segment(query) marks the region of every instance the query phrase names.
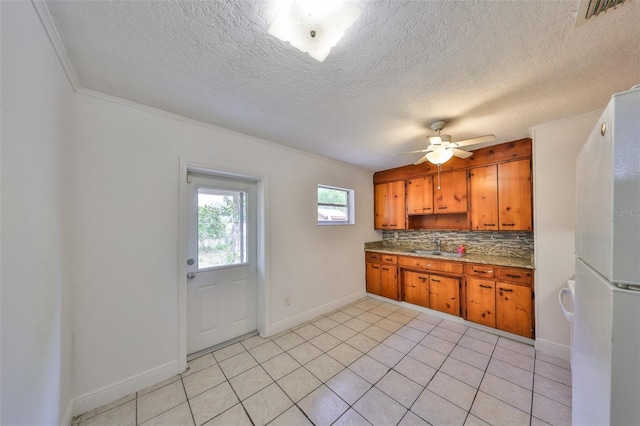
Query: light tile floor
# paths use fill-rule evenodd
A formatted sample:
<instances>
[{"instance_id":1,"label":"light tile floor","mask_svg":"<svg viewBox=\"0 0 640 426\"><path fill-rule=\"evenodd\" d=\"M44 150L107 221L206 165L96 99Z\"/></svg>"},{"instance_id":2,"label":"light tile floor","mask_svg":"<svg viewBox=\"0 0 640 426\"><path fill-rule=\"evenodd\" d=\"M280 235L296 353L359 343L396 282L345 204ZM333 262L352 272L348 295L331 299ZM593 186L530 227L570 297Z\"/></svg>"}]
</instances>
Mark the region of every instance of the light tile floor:
<instances>
[{"instance_id":1,"label":"light tile floor","mask_svg":"<svg viewBox=\"0 0 640 426\"><path fill-rule=\"evenodd\" d=\"M530 346L431 315L370 298L366 298L268 339L255 336L190 361L188 371L142 391L75 418L74 425L287 425L530 425L571 425L571 374L568 362L536 351Z\"/></svg>"}]
</instances>

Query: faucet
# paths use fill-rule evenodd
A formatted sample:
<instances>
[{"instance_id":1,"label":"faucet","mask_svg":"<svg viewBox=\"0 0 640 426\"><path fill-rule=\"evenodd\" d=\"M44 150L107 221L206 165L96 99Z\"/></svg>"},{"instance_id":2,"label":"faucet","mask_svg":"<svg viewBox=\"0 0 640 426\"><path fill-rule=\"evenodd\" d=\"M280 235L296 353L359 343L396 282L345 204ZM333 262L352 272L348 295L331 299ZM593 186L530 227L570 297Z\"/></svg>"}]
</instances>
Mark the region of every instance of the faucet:
<instances>
[{"instance_id":1,"label":"faucet","mask_svg":"<svg viewBox=\"0 0 640 426\"><path fill-rule=\"evenodd\" d=\"M441 240L437 238L434 238L433 241L436 245L436 251L439 252L441 251Z\"/></svg>"}]
</instances>

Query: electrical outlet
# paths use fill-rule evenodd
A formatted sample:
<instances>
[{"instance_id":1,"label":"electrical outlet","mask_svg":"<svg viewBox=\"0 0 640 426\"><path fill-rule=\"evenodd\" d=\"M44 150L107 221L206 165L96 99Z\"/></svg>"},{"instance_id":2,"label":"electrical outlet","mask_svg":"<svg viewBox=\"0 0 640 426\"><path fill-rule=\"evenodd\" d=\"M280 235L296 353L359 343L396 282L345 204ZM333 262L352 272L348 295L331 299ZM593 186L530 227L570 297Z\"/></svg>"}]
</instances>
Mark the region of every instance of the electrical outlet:
<instances>
[{"instance_id":1,"label":"electrical outlet","mask_svg":"<svg viewBox=\"0 0 640 426\"><path fill-rule=\"evenodd\" d=\"M396 232L398 231L394 232L394 239L398 239L398 232Z\"/></svg>"},{"instance_id":2,"label":"electrical outlet","mask_svg":"<svg viewBox=\"0 0 640 426\"><path fill-rule=\"evenodd\" d=\"M288 296L286 296L284 300L284 304L285 306L289 306L290 304L290 297Z\"/></svg>"}]
</instances>

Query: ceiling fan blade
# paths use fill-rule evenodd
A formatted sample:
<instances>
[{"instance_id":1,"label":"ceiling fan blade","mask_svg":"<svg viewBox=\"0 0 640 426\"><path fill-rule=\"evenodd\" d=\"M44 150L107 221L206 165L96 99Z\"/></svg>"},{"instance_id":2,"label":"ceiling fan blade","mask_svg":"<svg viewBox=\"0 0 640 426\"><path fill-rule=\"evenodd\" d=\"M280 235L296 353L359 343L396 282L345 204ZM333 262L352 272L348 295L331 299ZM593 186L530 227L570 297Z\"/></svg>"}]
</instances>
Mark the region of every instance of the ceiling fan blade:
<instances>
[{"instance_id":1,"label":"ceiling fan blade","mask_svg":"<svg viewBox=\"0 0 640 426\"><path fill-rule=\"evenodd\" d=\"M424 163L426 161L427 161L426 155L424 156L422 156L419 160L412 164L417 165Z\"/></svg>"},{"instance_id":2,"label":"ceiling fan blade","mask_svg":"<svg viewBox=\"0 0 640 426\"><path fill-rule=\"evenodd\" d=\"M490 135L486 135L473 138L459 141L455 142L456 143L458 147L473 145L494 141L496 139L495 135L491 134Z\"/></svg>"},{"instance_id":3,"label":"ceiling fan blade","mask_svg":"<svg viewBox=\"0 0 640 426\"><path fill-rule=\"evenodd\" d=\"M459 158L464 159L471 157L473 154L473 152L469 152L467 151L455 148L453 148L453 155Z\"/></svg>"},{"instance_id":4,"label":"ceiling fan blade","mask_svg":"<svg viewBox=\"0 0 640 426\"><path fill-rule=\"evenodd\" d=\"M397 153L393 154L394 155L401 155L410 154L421 153L425 153L431 150L431 148L425 148L427 149L418 150L414 151Z\"/></svg>"}]
</instances>

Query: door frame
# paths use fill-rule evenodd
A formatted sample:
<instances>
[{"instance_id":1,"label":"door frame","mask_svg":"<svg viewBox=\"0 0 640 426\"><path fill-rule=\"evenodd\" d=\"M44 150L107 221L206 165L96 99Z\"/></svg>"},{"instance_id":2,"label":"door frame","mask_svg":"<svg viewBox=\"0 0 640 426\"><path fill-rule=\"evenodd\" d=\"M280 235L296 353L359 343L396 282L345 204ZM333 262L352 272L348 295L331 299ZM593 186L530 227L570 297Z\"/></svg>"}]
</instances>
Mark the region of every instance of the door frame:
<instances>
[{"instance_id":1,"label":"door frame","mask_svg":"<svg viewBox=\"0 0 640 426\"><path fill-rule=\"evenodd\" d=\"M256 181L257 191L257 234L256 261L257 269L256 274L257 296L257 327L259 334L266 337L269 333L270 316L269 311L269 287L268 254L266 250L269 238L268 231L268 178L251 172L230 169L216 165L180 159L179 182L179 221L178 274L178 305L179 318L178 341L178 360L180 373L187 369L187 270L187 205L189 194L189 187L187 181L187 176L189 172L222 177Z\"/></svg>"}]
</instances>

